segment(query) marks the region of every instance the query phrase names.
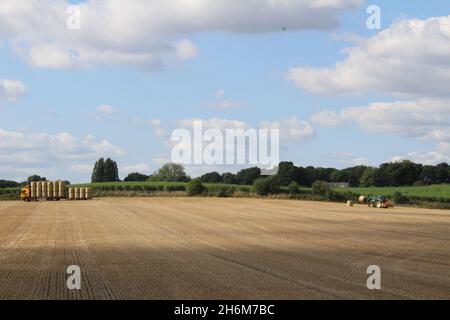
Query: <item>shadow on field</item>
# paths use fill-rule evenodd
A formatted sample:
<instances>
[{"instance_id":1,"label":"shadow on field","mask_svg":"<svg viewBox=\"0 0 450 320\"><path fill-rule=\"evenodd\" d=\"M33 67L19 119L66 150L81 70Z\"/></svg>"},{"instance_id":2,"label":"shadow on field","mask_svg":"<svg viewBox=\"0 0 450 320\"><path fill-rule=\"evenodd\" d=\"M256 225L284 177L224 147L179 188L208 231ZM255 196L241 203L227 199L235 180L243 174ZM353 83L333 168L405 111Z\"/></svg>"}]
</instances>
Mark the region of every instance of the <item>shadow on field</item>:
<instances>
[{"instance_id":1,"label":"shadow on field","mask_svg":"<svg viewBox=\"0 0 450 320\"><path fill-rule=\"evenodd\" d=\"M198 248L182 250L139 248L102 248L86 246L70 248L56 244L53 248L2 249L0 259L0 299L7 299L351 299L360 298L369 299L450 298L450 272L448 268L448 257L437 255L432 252L410 252L399 250L395 252L363 251L347 249L326 251L322 250L282 250L248 251L219 249L215 250ZM382 291L371 291L366 288L367 268L371 264L380 265L382 273ZM66 268L70 265L78 265L81 269L81 290L68 290L66 284L67 277Z\"/></svg>"}]
</instances>

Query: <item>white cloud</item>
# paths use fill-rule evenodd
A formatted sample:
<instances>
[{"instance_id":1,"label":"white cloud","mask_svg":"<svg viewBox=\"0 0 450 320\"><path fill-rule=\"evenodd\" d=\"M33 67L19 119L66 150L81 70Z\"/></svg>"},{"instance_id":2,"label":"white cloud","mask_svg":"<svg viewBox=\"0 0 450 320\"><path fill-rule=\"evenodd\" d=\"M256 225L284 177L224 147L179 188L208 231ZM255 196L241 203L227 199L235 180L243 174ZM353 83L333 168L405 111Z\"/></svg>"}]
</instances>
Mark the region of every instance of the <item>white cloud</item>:
<instances>
[{"instance_id":1,"label":"white cloud","mask_svg":"<svg viewBox=\"0 0 450 320\"><path fill-rule=\"evenodd\" d=\"M93 168L93 165L77 164L76 165L72 165L69 169L69 172L71 172L79 174L86 174L92 172Z\"/></svg>"},{"instance_id":2,"label":"white cloud","mask_svg":"<svg viewBox=\"0 0 450 320\"><path fill-rule=\"evenodd\" d=\"M217 91L216 94L216 98L219 98L220 99L224 97L225 95L225 90L223 89L221 89Z\"/></svg>"},{"instance_id":3,"label":"white cloud","mask_svg":"<svg viewBox=\"0 0 450 320\"><path fill-rule=\"evenodd\" d=\"M350 152L337 152L339 153L327 154L323 156L324 158L333 160L333 163L338 162L342 164L342 165L346 167L362 165L373 165L372 163L367 157L361 156L356 155Z\"/></svg>"},{"instance_id":4,"label":"white cloud","mask_svg":"<svg viewBox=\"0 0 450 320\"><path fill-rule=\"evenodd\" d=\"M280 129L280 139L293 140L299 141L314 138L316 135L314 128L307 122L301 120L296 117L292 117L274 121L263 121L259 123L259 129ZM217 129L224 133L227 129L232 130L239 129L246 130L254 128L245 121L223 119L221 118L211 118L206 120L196 119L188 119L177 121L181 128L193 129L194 121L202 121L203 126L203 130L212 129Z\"/></svg>"},{"instance_id":5,"label":"white cloud","mask_svg":"<svg viewBox=\"0 0 450 320\"><path fill-rule=\"evenodd\" d=\"M127 175L130 173L138 172L139 173L147 174L150 172L150 168L148 164L142 163L143 164L129 165L124 167L120 169L121 173L125 175Z\"/></svg>"},{"instance_id":6,"label":"white cloud","mask_svg":"<svg viewBox=\"0 0 450 320\"><path fill-rule=\"evenodd\" d=\"M442 142L437 144L436 149L433 151L423 153L419 152L411 152L405 155L396 156L391 159L391 161L411 160L411 161L424 164L433 165L444 162L450 162L450 143L446 142Z\"/></svg>"},{"instance_id":7,"label":"white cloud","mask_svg":"<svg viewBox=\"0 0 450 320\"><path fill-rule=\"evenodd\" d=\"M223 110L238 108L242 106L242 103L239 101L224 100L219 102L211 104L208 107L212 109L216 109Z\"/></svg>"},{"instance_id":8,"label":"white cloud","mask_svg":"<svg viewBox=\"0 0 450 320\"><path fill-rule=\"evenodd\" d=\"M197 57L198 53L198 49L196 45L192 42L188 40L185 39L180 41L175 44L176 52L177 57L181 59L182 60L188 60Z\"/></svg>"},{"instance_id":9,"label":"white cloud","mask_svg":"<svg viewBox=\"0 0 450 320\"><path fill-rule=\"evenodd\" d=\"M199 33L210 32L260 33L287 30L303 30L307 29L326 30L336 28L339 24L339 14L346 10L354 8L363 2L359 0L252 0L247 1L235 0L176 0L170 1L148 0L136 0L131 3L127 0L115 0L103 1L89 0L78 4L81 10L81 30L70 30L66 27L68 18L67 9L69 2L65 0L36 0L20 1L0 0L0 42L11 44L14 51L34 67L59 68L87 67L99 64L144 66L148 68L159 68L169 57L191 58L197 55L197 48L188 40L180 40L180 35L193 35Z\"/></svg>"},{"instance_id":10,"label":"white cloud","mask_svg":"<svg viewBox=\"0 0 450 320\"><path fill-rule=\"evenodd\" d=\"M171 161L170 157L161 156L157 156L152 158L152 162L158 165L163 165L167 163L170 163Z\"/></svg>"},{"instance_id":11,"label":"white cloud","mask_svg":"<svg viewBox=\"0 0 450 320\"><path fill-rule=\"evenodd\" d=\"M161 137L165 136L165 129L162 127L161 120L154 119L149 121L150 126L152 126L154 130L154 132L157 137Z\"/></svg>"},{"instance_id":12,"label":"white cloud","mask_svg":"<svg viewBox=\"0 0 450 320\"><path fill-rule=\"evenodd\" d=\"M102 113L108 115L112 115L117 113L118 111L119 110L110 105L102 105L98 107L98 110Z\"/></svg>"},{"instance_id":13,"label":"white cloud","mask_svg":"<svg viewBox=\"0 0 450 320\"><path fill-rule=\"evenodd\" d=\"M272 122L261 122L260 127L267 129L280 129L280 138L290 140L297 141L301 141L310 139L315 137L316 133L314 129L308 122L300 120L296 117L292 117L280 120Z\"/></svg>"},{"instance_id":14,"label":"white cloud","mask_svg":"<svg viewBox=\"0 0 450 320\"><path fill-rule=\"evenodd\" d=\"M331 111L323 110L317 113L316 113L311 116L311 121L314 123L324 127L334 127L342 124L344 121L342 117L334 111Z\"/></svg>"},{"instance_id":15,"label":"white cloud","mask_svg":"<svg viewBox=\"0 0 450 320\"><path fill-rule=\"evenodd\" d=\"M450 126L450 100L428 99L421 99L417 101L403 101L383 103L377 102L364 107L352 107L344 109L341 113L341 117L346 120L355 122L364 130L374 133L396 133L408 137L421 137L430 136L431 132L442 135L441 129Z\"/></svg>"},{"instance_id":16,"label":"white cloud","mask_svg":"<svg viewBox=\"0 0 450 320\"><path fill-rule=\"evenodd\" d=\"M19 98L25 95L26 93L26 86L20 81L14 80L0 79L0 100L9 100L14 101Z\"/></svg>"},{"instance_id":17,"label":"white cloud","mask_svg":"<svg viewBox=\"0 0 450 320\"><path fill-rule=\"evenodd\" d=\"M64 132L54 135L45 133L22 131L8 131L0 128L0 165L2 174L15 177L19 175L25 178L27 174L39 173L46 174L61 175L54 178L63 178L68 172L77 173L86 172L84 165L79 163L81 161L88 161L92 162L102 156L120 157L125 154L121 148L112 144L106 140L99 140L90 135L84 138L79 138Z\"/></svg>"},{"instance_id":18,"label":"white cloud","mask_svg":"<svg viewBox=\"0 0 450 320\"><path fill-rule=\"evenodd\" d=\"M450 160L450 100L446 99L431 99L425 98L414 101L376 102L365 106L344 108L339 114L334 112L323 112L323 114L333 114L332 119L336 118L336 124L340 123L344 121L356 123L363 130L371 133L382 134L395 134L402 137L415 139L424 142L434 142L436 145L435 150L423 153L414 151L404 155L397 155L390 160L396 161L407 159L421 163L432 164ZM328 123L332 125L333 120Z\"/></svg>"},{"instance_id":19,"label":"white cloud","mask_svg":"<svg viewBox=\"0 0 450 320\"><path fill-rule=\"evenodd\" d=\"M448 86L450 82L450 16L445 17L433 17L426 20L407 20L399 22L364 41L362 40L354 47L346 49L347 59L338 63L332 68L315 68L307 67L293 68L287 72L287 78L294 82L298 87L314 93L335 95L348 94L359 94L374 92L405 96L448 97L450 93Z\"/></svg>"}]
</instances>

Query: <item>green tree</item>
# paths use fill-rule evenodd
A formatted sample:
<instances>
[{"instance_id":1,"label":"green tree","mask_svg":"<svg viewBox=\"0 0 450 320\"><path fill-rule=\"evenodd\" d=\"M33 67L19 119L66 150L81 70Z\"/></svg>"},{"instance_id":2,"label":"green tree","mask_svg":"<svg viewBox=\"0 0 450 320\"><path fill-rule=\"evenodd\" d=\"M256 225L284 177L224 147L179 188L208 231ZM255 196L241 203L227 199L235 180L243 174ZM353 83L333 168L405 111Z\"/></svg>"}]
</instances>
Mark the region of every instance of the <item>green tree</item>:
<instances>
[{"instance_id":1,"label":"green tree","mask_svg":"<svg viewBox=\"0 0 450 320\"><path fill-rule=\"evenodd\" d=\"M29 183L31 182L46 181L46 178L44 177L42 177L38 175L33 175L29 177L28 176L27 182Z\"/></svg>"},{"instance_id":2,"label":"green tree","mask_svg":"<svg viewBox=\"0 0 450 320\"><path fill-rule=\"evenodd\" d=\"M256 179L260 178L261 176L261 172L260 168L254 167L250 168L239 171L236 175L236 180L237 184L244 185L252 185Z\"/></svg>"},{"instance_id":3,"label":"green tree","mask_svg":"<svg viewBox=\"0 0 450 320\"><path fill-rule=\"evenodd\" d=\"M190 177L185 173L185 169L184 168L181 164L169 163L167 164L166 164L150 177L151 182L152 181L157 181L180 182L186 182L190 181Z\"/></svg>"},{"instance_id":4,"label":"green tree","mask_svg":"<svg viewBox=\"0 0 450 320\"><path fill-rule=\"evenodd\" d=\"M109 158L107 158L104 163L104 174L103 178L105 182L113 182L120 181L118 167L116 162Z\"/></svg>"},{"instance_id":5,"label":"green tree","mask_svg":"<svg viewBox=\"0 0 450 320\"><path fill-rule=\"evenodd\" d=\"M292 195L300 194L301 192L301 188L299 184L296 182L294 181L290 183L288 187L288 193Z\"/></svg>"},{"instance_id":6,"label":"green tree","mask_svg":"<svg viewBox=\"0 0 450 320\"><path fill-rule=\"evenodd\" d=\"M118 168L116 162L109 158L108 157L105 161L103 157L96 161L94 166L91 178L91 183L102 182L113 182L120 181Z\"/></svg>"},{"instance_id":7,"label":"green tree","mask_svg":"<svg viewBox=\"0 0 450 320\"><path fill-rule=\"evenodd\" d=\"M194 179L187 184L186 190L189 196L193 196L202 194L204 193L206 189L205 187L199 179Z\"/></svg>"},{"instance_id":8,"label":"green tree","mask_svg":"<svg viewBox=\"0 0 450 320\"><path fill-rule=\"evenodd\" d=\"M200 179L202 183L221 183L222 181L222 176L217 172L209 172L211 173L207 173L201 176Z\"/></svg>"},{"instance_id":9,"label":"green tree","mask_svg":"<svg viewBox=\"0 0 450 320\"><path fill-rule=\"evenodd\" d=\"M231 173L223 173L221 179L222 177L222 182L225 184L237 184L236 177L237 176Z\"/></svg>"},{"instance_id":10,"label":"green tree","mask_svg":"<svg viewBox=\"0 0 450 320\"><path fill-rule=\"evenodd\" d=\"M262 196L266 196L270 194L275 194L279 192L280 190L280 184L279 180L277 176L268 176L270 177L265 177L256 179L254 182L253 186L257 194Z\"/></svg>"},{"instance_id":11,"label":"green tree","mask_svg":"<svg viewBox=\"0 0 450 320\"><path fill-rule=\"evenodd\" d=\"M292 181L295 181L296 169L296 168L293 163L294 162L280 162L279 165L278 172L277 174L279 178L280 185L285 186L289 185Z\"/></svg>"},{"instance_id":12,"label":"green tree","mask_svg":"<svg viewBox=\"0 0 450 320\"><path fill-rule=\"evenodd\" d=\"M14 181L4 180L0 180L0 188L15 188L20 186L20 183Z\"/></svg>"},{"instance_id":13,"label":"green tree","mask_svg":"<svg viewBox=\"0 0 450 320\"><path fill-rule=\"evenodd\" d=\"M104 159L103 157L96 161L93 170L91 177L91 182L94 183L100 182L104 182Z\"/></svg>"},{"instance_id":14,"label":"green tree","mask_svg":"<svg viewBox=\"0 0 450 320\"><path fill-rule=\"evenodd\" d=\"M315 181L312 185L312 190L313 194L322 195L327 195L330 191L331 190L329 186L325 183L327 182L319 181Z\"/></svg>"},{"instance_id":15,"label":"green tree","mask_svg":"<svg viewBox=\"0 0 450 320\"><path fill-rule=\"evenodd\" d=\"M126 182L136 182L147 181L149 177L147 175L135 172L136 173L131 173L123 180Z\"/></svg>"},{"instance_id":16,"label":"green tree","mask_svg":"<svg viewBox=\"0 0 450 320\"><path fill-rule=\"evenodd\" d=\"M359 183L361 187L369 187L374 186L375 176L377 169L372 167L367 167L364 171L360 178Z\"/></svg>"}]
</instances>

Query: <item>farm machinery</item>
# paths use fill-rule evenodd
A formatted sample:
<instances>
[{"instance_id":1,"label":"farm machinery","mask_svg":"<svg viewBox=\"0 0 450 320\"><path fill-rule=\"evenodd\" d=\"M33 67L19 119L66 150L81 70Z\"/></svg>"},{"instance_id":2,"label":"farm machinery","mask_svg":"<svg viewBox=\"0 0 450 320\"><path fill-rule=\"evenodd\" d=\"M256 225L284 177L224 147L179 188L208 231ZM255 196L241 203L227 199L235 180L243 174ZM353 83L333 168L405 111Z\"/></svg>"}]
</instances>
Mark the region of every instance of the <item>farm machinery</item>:
<instances>
[{"instance_id":1,"label":"farm machinery","mask_svg":"<svg viewBox=\"0 0 450 320\"><path fill-rule=\"evenodd\" d=\"M375 208L386 208L393 207L393 205L387 200L386 196L382 195L363 195L359 198L359 202L368 205L368 207Z\"/></svg>"}]
</instances>

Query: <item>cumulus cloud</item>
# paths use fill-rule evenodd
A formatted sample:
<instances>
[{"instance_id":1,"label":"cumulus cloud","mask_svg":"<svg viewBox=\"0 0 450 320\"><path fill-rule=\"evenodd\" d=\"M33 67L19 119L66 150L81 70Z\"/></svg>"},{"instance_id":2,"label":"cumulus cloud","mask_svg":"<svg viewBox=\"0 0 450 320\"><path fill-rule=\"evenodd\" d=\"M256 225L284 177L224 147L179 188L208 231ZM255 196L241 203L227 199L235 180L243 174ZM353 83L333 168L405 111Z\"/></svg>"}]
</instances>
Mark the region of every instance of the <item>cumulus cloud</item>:
<instances>
[{"instance_id":1,"label":"cumulus cloud","mask_svg":"<svg viewBox=\"0 0 450 320\"><path fill-rule=\"evenodd\" d=\"M188 40L185 39L180 41L175 44L176 52L177 57L181 59L182 60L187 60L195 58L198 54L198 49L196 45L192 42Z\"/></svg>"},{"instance_id":2,"label":"cumulus cloud","mask_svg":"<svg viewBox=\"0 0 450 320\"><path fill-rule=\"evenodd\" d=\"M98 110L102 113L108 115L112 115L117 113L118 111L119 110L110 105L102 105L98 107Z\"/></svg>"},{"instance_id":3,"label":"cumulus cloud","mask_svg":"<svg viewBox=\"0 0 450 320\"><path fill-rule=\"evenodd\" d=\"M25 95L26 93L26 86L20 81L14 80L0 79L0 100L9 100L14 101L19 98Z\"/></svg>"},{"instance_id":4,"label":"cumulus cloud","mask_svg":"<svg viewBox=\"0 0 450 320\"><path fill-rule=\"evenodd\" d=\"M334 111L323 110L319 112L312 115L311 116L311 121L316 124L325 127L333 127L341 125L344 121L342 117L337 113Z\"/></svg>"},{"instance_id":5,"label":"cumulus cloud","mask_svg":"<svg viewBox=\"0 0 450 320\"><path fill-rule=\"evenodd\" d=\"M119 147L112 144L108 141L104 139L96 139L92 134L84 138L79 138L65 132L59 133L54 135L46 133L22 131L8 131L0 128L0 166L2 175L7 176L24 174L23 178L28 174L40 172L48 174L51 173L64 175L68 172L85 172L86 164L79 162L89 161L91 162L102 156L112 156L119 157L124 155L124 151Z\"/></svg>"},{"instance_id":6,"label":"cumulus cloud","mask_svg":"<svg viewBox=\"0 0 450 320\"><path fill-rule=\"evenodd\" d=\"M191 35L204 32L260 33L284 30L328 30L339 26L339 13L359 6L363 0L251 0L247 1L235 0L176 0L170 1L148 0L135 0L131 3L126 0L114 0L104 1L88 0L78 4L81 11L81 28L72 30L67 28L69 2L65 0L36 0L20 1L0 0L0 41L11 44L12 49L34 67L57 68L87 67L99 64L129 65L159 68L167 58L172 56L184 59L196 57L198 50L194 44L180 35Z\"/></svg>"},{"instance_id":7,"label":"cumulus cloud","mask_svg":"<svg viewBox=\"0 0 450 320\"><path fill-rule=\"evenodd\" d=\"M81 164L78 164L70 166L69 171L70 172L80 174L86 174L92 172L93 166L94 165Z\"/></svg>"},{"instance_id":8,"label":"cumulus cloud","mask_svg":"<svg viewBox=\"0 0 450 320\"><path fill-rule=\"evenodd\" d=\"M364 130L374 133L396 133L406 137L431 137L429 133L434 132L436 136L442 135L441 129L450 126L450 100L430 99L422 99L415 101L403 101L383 103L378 102L362 107L353 107L347 108L341 111L341 117L346 120L355 122Z\"/></svg>"},{"instance_id":9,"label":"cumulus cloud","mask_svg":"<svg viewBox=\"0 0 450 320\"><path fill-rule=\"evenodd\" d=\"M413 151L405 155L398 155L390 160L396 161L406 159L422 163L431 164L450 160L450 99L431 99L425 98L414 101L376 102L365 106L344 108L339 114L333 111L318 113L322 116L311 116L314 118L322 120L327 124L331 125L345 122L350 123L355 123L364 131L377 134L395 134L402 137L415 139L424 142L431 142L437 144L434 151L423 153ZM334 121L329 121L329 117Z\"/></svg>"},{"instance_id":10,"label":"cumulus cloud","mask_svg":"<svg viewBox=\"0 0 450 320\"><path fill-rule=\"evenodd\" d=\"M450 143L446 142L442 142L437 144L436 148L432 151L423 153L419 152L411 152L405 155L399 155L392 158L391 161L411 160L411 161L419 163L433 165L444 162L450 162Z\"/></svg>"},{"instance_id":11,"label":"cumulus cloud","mask_svg":"<svg viewBox=\"0 0 450 320\"><path fill-rule=\"evenodd\" d=\"M419 97L450 97L448 86L450 82L450 16L445 17L434 17L424 20L405 20L394 24L389 28L365 40L360 40L356 46L346 49L347 58L343 61L338 62L333 68L320 68L302 67L290 69L287 73L287 78L294 82L296 86L313 93L331 95L361 94L373 92L404 96Z\"/></svg>"},{"instance_id":12,"label":"cumulus cloud","mask_svg":"<svg viewBox=\"0 0 450 320\"><path fill-rule=\"evenodd\" d=\"M148 164L144 163L140 163L142 164L138 164L125 166L122 168L120 170L122 174L127 175L130 173L138 172L140 173L147 174L150 172L150 168Z\"/></svg>"},{"instance_id":13,"label":"cumulus cloud","mask_svg":"<svg viewBox=\"0 0 450 320\"><path fill-rule=\"evenodd\" d=\"M280 129L280 138L293 141L301 141L310 139L316 136L315 130L308 122L301 120L294 116L289 118L271 122L261 122L261 127L265 129Z\"/></svg>"}]
</instances>

